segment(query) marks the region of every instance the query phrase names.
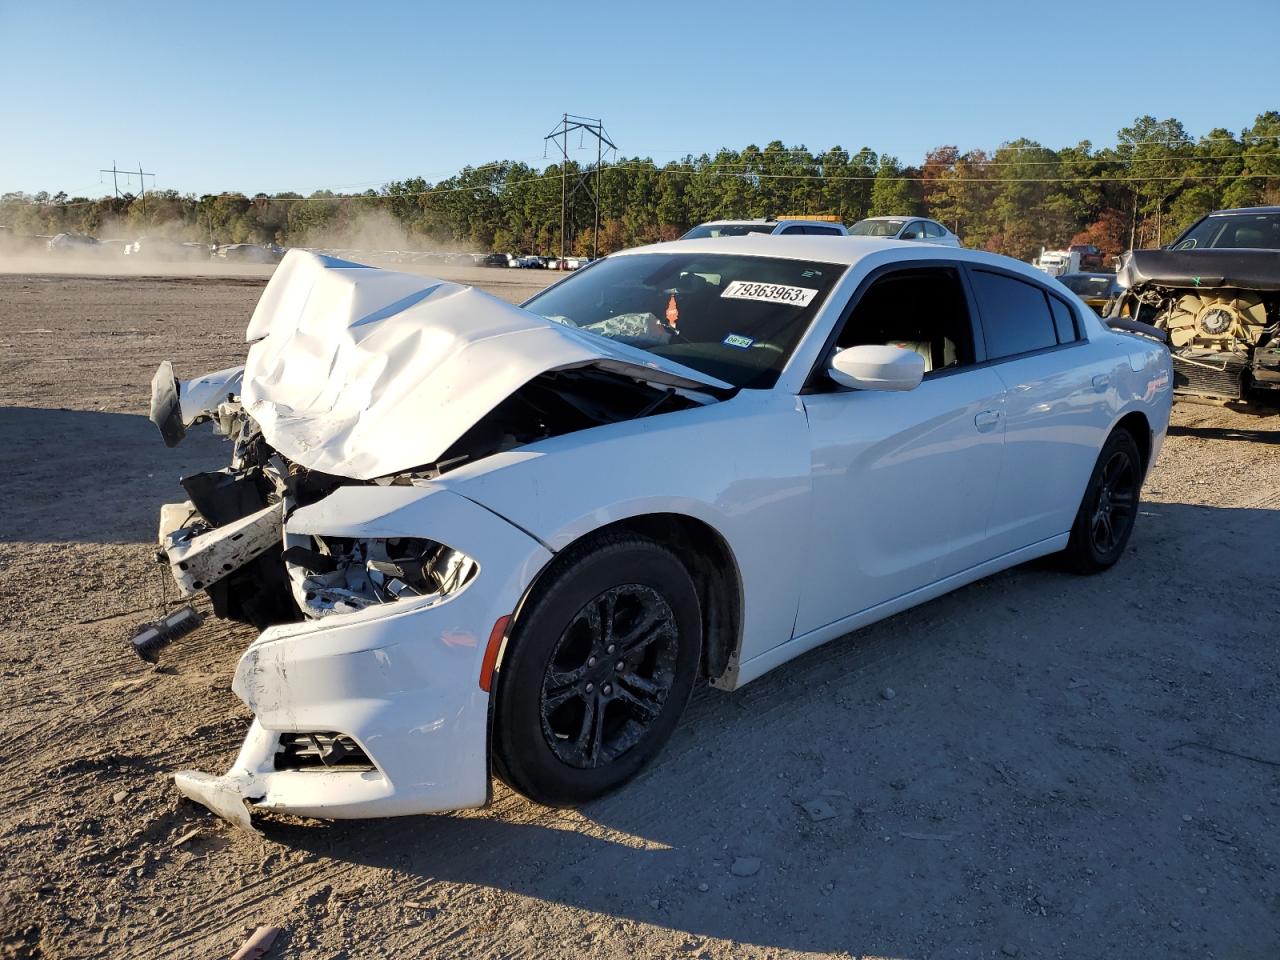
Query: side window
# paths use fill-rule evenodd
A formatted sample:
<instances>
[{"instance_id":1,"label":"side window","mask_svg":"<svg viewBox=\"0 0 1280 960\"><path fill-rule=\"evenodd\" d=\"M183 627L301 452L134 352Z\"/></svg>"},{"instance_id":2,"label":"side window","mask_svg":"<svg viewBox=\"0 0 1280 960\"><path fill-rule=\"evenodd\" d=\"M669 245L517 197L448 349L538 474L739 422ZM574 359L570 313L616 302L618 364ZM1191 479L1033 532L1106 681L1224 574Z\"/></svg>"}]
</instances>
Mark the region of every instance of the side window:
<instances>
[{"instance_id":1,"label":"side window","mask_svg":"<svg viewBox=\"0 0 1280 960\"><path fill-rule=\"evenodd\" d=\"M1053 317L1059 343L1066 343L1074 341L1080 338L1073 312L1064 301L1050 294L1048 298Z\"/></svg>"},{"instance_id":2,"label":"side window","mask_svg":"<svg viewBox=\"0 0 1280 960\"><path fill-rule=\"evenodd\" d=\"M958 271L953 268L923 268L898 271L879 277L861 296L837 338L836 349L867 344L888 344L915 351L925 359L925 374L974 363L972 327L965 293Z\"/></svg>"},{"instance_id":3,"label":"side window","mask_svg":"<svg viewBox=\"0 0 1280 960\"><path fill-rule=\"evenodd\" d=\"M809 226L807 229L807 233L811 235L839 235L839 231L834 228L821 226Z\"/></svg>"},{"instance_id":4,"label":"side window","mask_svg":"<svg viewBox=\"0 0 1280 960\"><path fill-rule=\"evenodd\" d=\"M926 221L925 226L926 236L930 238L941 238L945 236L945 230L938 224L931 221Z\"/></svg>"},{"instance_id":5,"label":"side window","mask_svg":"<svg viewBox=\"0 0 1280 960\"><path fill-rule=\"evenodd\" d=\"M781 232L782 235L792 235L803 234L806 232L804 226L791 226L784 228Z\"/></svg>"},{"instance_id":6,"label":"side window","mask_svg":"<svg viewBox=\"0 0 1280 960\"><path fill-rule=\"evenodd\" d=\"M981 316L988 355L991 360L1055 346L1059 343L1056 325L1043 290L1032 283L983 270L973 270L971 276Z\"/></svg>"},{"instance_id":7,"label":"side window","mask_svg":"<svg viewBox=\"0 0 1280 960\"><path fill-rule=\"evenodd\" d=\"M924 236L923 224L919 221L912 221L901 235L901 239L922 239Z\"/></svg>"}]
</instances>

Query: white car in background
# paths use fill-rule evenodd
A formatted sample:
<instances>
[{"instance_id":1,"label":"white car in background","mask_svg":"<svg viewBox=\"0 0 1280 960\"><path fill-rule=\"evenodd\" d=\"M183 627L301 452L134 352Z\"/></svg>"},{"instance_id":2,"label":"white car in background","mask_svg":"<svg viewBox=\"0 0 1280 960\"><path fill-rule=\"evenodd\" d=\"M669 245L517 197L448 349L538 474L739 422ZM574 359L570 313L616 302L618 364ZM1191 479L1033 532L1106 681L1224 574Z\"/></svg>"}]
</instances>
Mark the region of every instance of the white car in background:
<instances>
[{"instance_id":1,"label":"white car in background","mask_svg":"<svg viewBox=\"0 0 1280 960\"><path fill-rule=\"evenodd\" d=\"M765 218L750 220L720 220L707 222L694 227L679 239L709 239L757 234L779 236L826 236L847 235L848 231L842 223L827 220L796 218Z\"/></svg>"},{"instance_id":2,"label":"white car in background","mask_svg":"<svg viewBox=\"0 0 1280 960\"><path fill-rule=\"evenodd\" d=\"M730 691L820 644L1008 567L1054 553L1068 570L1096 574L1120 560L1138 514L1139 488L1164 439L1171 403L1170 354L1136 322L1113 330L1067 290L1025 264L987 253L873 239L751 236L674 242L625 251L591 264L517 307L467 286L290 251L266 288L249 324L247 365L177 385L166 362L154 381L152 415L170 445L205 418L235 440L230 468L182 479L190 499L162 510L160 541L182 593L209 592L216 612L265 628L241 658L232 688L256 716L228 774L178 773L180 791L246 827L252 807L328 819L413 814L484 805L494 773L536 802L567 806L621 786L661 750L699 680Z\"/></svg>"},{"instance_id":3,"label":"white car in background","mask_svg":"<svg viewBox=\"0 0 1280 960\"><path fill-rule=\"evenodd\" d=\"M961 245L958 237L941 223L927 218L912 217L882 216L863 219L854 224L849 230L850 236L875 237L900 240L911 240L956 247Z\"/></svg>"}]
</instances>

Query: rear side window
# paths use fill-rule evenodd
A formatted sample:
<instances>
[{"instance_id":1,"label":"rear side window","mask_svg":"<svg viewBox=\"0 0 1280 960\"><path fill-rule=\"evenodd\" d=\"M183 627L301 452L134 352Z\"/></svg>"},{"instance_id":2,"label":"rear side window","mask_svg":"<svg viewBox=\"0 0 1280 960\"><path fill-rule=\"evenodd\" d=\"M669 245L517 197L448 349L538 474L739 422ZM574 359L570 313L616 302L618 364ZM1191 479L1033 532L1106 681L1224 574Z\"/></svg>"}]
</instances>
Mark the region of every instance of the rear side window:
<instances>
[{"instance_id":1,"label":"rear side window","mask_svg":"<svg viewBox=\"0 0 1280 960\"><path fill-rule=\"evenodd\" d=\"M1044 291L1038 286L1011 277L982 270L973 270L971 276L980 311L989 359L996 359L1055 346L1059 343L1057 328Z\"/></svg>"},{"instance_id":2,"label":"rear side window","mask_svg":"<svg viewBox=\"0 0 1280 960\"><path fill-rule=\"evenodd\" d=\"M1064 301L1050 294L1048 298L1054 321L1059 343L1068 343L1080 338L1076 326L1073 313Z\"/></svg>"},{"instance_id":3,"label":"rear side window","mask_svg":"<svg viewBox=\"0 0 1280 960\"><path fill-rule=\"evenodd\" d=\"M811 235L839 235L839 231L835 228L819 226L808 226L805 231Z\"/></svg>"}]
</instances>

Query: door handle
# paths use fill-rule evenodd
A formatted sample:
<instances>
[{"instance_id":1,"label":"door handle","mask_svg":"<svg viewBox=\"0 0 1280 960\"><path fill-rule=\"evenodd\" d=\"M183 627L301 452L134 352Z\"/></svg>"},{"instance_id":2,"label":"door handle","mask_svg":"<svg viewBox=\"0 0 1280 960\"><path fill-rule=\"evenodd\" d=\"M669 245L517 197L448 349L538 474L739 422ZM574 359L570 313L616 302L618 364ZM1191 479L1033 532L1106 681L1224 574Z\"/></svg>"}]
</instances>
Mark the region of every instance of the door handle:
<instances>
[{"instance_id":1,"label":"door handle","mask_svg":"<svg viewBox=\"0 0 1280 960\"><path fill-rule=\"evenodd\" d=\"M1104 390L1110 385L1110 376L1105 374L1094 375L1092 379L1092 384L1096 391L1100 391Z\"/></svg>"},{"instance_id":2,"label":"door handle","mask_svg":"<svg viewBox=\"0 0 1280 960\"><path fill-rule=\"evenodd\" d=\"M987 410L976 414L974 419L975 425L980 432L987 432L993 429L999 423L1001 416L1001 411Z\"/></svg>"}]
</instances>

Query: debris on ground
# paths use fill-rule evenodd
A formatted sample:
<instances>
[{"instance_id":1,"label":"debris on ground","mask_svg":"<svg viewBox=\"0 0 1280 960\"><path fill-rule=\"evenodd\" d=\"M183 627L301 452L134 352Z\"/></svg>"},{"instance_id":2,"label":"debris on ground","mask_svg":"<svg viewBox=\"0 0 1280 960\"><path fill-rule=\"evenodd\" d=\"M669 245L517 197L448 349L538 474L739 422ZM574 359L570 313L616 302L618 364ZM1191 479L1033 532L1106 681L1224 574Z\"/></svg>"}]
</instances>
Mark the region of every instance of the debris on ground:
<instances>
[{"instance_id":1,"label":"debris on ground","mask_svg":"<svg viewBox=\"0 0 1280 960\"><path fill-rule=\"evenodd\" d=\"M759 871L762 864L760 858L754 857L738 857L733 860L729 871L735 876L744 878L756 875Z\"/></svg>"},{"instance_id":2,"label":"debris on ground","mask_svg":"<svg viewBox=\"0 0 1280 960\"><path fill-rule=\"evenodd\" d=\"M834 818L838 815L835 810L826 800L817 798L800 803L800 806L811 821L818 822Z\"/></svg>"},{"instance_id":3,"label":"debris on ground","mask_svg":"<svg viewBox=\"0 0 1280 960\"><path fill-rule=\"evenodd\" d=\"M260 926L253 933L233 956L230 960L257 960L266 954L281 932L281 928Z\"/></svg>"}]
</instances>

